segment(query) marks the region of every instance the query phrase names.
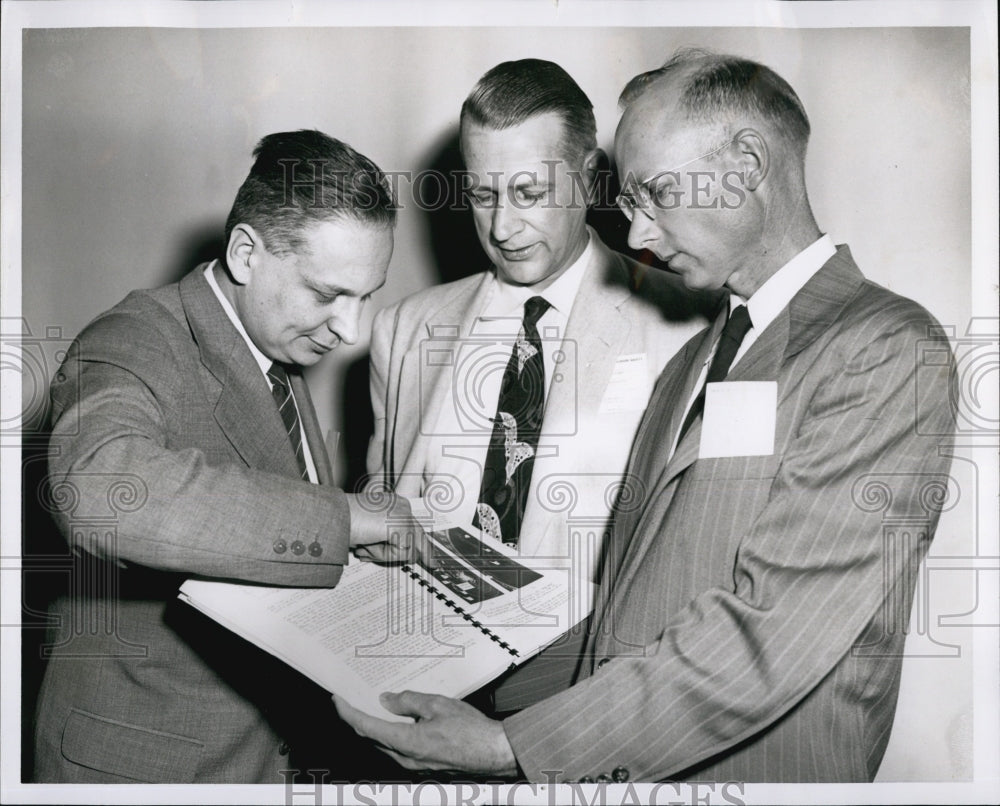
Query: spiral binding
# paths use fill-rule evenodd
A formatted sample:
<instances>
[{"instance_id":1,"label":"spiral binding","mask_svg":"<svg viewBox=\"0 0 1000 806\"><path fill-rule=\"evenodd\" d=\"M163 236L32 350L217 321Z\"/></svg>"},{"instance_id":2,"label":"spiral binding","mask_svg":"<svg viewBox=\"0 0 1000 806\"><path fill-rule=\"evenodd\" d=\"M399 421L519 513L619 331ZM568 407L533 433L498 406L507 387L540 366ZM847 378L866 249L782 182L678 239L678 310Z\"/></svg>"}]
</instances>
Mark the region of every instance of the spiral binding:
<instances>
[{"instance_id":1,"label":"spiral binding","mask_svg":"<svg viewBox=\"0 0 1000 806\"><path fill-rule=\"evenodd\" d=\"M464 619L480 630L484 634L514 657L519 657L518 651L480 622L448 596L440 591L435 585L429 583L408 564L402 564L401 569L412 577L418 584L427 589L439 600L445 603Z\"/></svg>"}]
</instances>

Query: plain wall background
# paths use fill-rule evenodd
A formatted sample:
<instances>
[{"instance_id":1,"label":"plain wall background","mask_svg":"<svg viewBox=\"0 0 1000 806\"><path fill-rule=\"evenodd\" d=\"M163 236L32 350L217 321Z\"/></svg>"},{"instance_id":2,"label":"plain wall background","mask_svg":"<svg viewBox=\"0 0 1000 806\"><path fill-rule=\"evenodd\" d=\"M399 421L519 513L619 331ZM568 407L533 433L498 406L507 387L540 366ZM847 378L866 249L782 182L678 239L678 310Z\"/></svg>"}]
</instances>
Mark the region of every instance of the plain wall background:
<instances>
[{"instance_id":1,"label":"plain wall background","mask_svg":"<svg viewBox=\"0 0 1000 806\"><path fill-rule=\"evenodd\" d=\"M797 89L814 128L807 167L811 199L820 227L850 248L868 277L924 304L941 322L963 334L970 317L970 173L969 42L967 29L438 28L166 29L39 29L25 32L23 56L23 189L22 314L34 336L58 327L67 339L133 288L156 286L179 278L210 250L250 163L250 152L260 136L273 131L315 127L350 143L388 171L420 170L439 164L454 133L461 101L481 74L500 61L531 56L556 60L578 81L594 103L601 143L609 149L617 119L617 94L631 75L660 65L677 46L696 45L755 58L774 68ZM961 780L971 776L971 648L967 631L955 630L948 637L963 648L959 657L926 655L907 660L896 727L879 780ZM472 236L471 222L418 210L405 183L388 285L369 303L367 318L385 304L441 280L441 238L466 248ZM345 426L345 378L364 362L368 344L340 348L308 373L321 424L339 431ZM927 591L924 618L974 609L976 596L962 577L938 574ZM973 554L970 501L943 515L932 554ZM468 250L469 271L483 264L478 249ZM958 470L960 486L974 477L974 469Z\"/></svg>"}]
</instances>

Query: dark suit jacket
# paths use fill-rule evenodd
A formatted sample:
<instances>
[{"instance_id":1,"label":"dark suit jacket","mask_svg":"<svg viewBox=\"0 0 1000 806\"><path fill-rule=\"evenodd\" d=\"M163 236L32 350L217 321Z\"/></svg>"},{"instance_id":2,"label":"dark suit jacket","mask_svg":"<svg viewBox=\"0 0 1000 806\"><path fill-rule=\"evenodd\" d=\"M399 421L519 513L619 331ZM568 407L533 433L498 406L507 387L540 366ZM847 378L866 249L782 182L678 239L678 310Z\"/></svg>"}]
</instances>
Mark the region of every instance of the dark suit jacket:
<instances>
[{"instance_id":1,"label":"dark suit jacket","mask_svg":"<svg viewBox=\"0 0 1000 806\"><path fill-rule=\"evenodd\" d=\"M931 316L920 306L865 280L842 246L736 364L725 382L777 381L777 410L774 455L699 459L700 419L687 433L672 458L666 458L697 375L725 319L692 340L665 369L640 429L629 471L645 480L650 492L641 506L616 513L609 561L580 679L571 688L508 719L503 723L520 764L529 779L545 780L547 770L568 781L625 768L632 780L867 781L874 777L889 737L898 689L904 632L917 568L933 534L947 485L952 418L950 353ZM918 361L921 341L932 344L944 359L926 367Z\"/></svg>"},{"instance_id":2,"label":"dark suit jacket","mask_svg":"<svg viewBox=\"0 0 1000 806\"><path fill-rule=\"evenodd\" d=\"M52 652L40 695L36 736L36 780L48 782L281 782L278 770L289 765L277 726L290 693L280 665L175 599L178 585L191 575L282 585L333 586L338 581L349 545L349 515L343 493L330 485L330 469L306 384L294 375L292 385L321 484L302 483L287 435L262 373L198 268L179 283L152 291L137 291L90 324L73 344L52 385L54 421L50 461L51 505L65 538L77 556L69 593L56 603ZM268 699L279 704L266 716Z\"/></svg>"}]
</instances>

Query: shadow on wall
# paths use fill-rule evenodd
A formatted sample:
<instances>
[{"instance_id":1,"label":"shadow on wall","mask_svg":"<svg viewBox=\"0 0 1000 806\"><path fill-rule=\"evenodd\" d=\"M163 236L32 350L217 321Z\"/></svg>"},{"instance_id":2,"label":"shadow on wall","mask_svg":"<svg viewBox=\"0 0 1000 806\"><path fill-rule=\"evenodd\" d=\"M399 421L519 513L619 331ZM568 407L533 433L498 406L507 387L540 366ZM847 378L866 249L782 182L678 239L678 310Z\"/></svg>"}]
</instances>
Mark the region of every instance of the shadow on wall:
<instances>
[{"instance_id":1,"label":"shadow on wall","mask_svg":"<svg viewBox=\"0 0 1000 806\"><path fill-rule=\"evenodd\" d=\"M226 244L224 236L224 220L215 220L190 229L178 238L174 255L165 267L162 285L180 281L183 277L200 264L217 259L224 260Z\"/></svg>"},{"instance_id":2,"label":"shadow on wall","mask_svg":"<svg viewBox=\"0 0 1000 806\"><path fill-rule=\"evenodd\" d=\"M436 283L446 283L465 278L489 268L490 262L482 248L475 230L470 203L462 196L461 177L465 167L460 151L458 126L453 126L430 151L425 163L420 166L419 174L447 178L445 182L428 180L414 183L412 204L418 205L428 238L431 265L438 273Z\"/></svg>"}]
</instances>

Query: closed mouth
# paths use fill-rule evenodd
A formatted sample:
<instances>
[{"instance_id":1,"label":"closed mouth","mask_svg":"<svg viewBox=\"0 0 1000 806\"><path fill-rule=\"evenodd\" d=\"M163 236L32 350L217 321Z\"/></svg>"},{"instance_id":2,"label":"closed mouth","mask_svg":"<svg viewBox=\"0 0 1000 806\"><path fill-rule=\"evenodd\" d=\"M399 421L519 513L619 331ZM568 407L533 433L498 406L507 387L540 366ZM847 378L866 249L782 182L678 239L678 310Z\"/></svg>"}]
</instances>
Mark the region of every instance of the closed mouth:
<instances>
[{"instance_id":1,"label":"closed mouth","mask_svg":"<svg viewBox=\"0 0 1000 806\"><path fill-rule=\"evenodd\" d=\"M311 342L320 350L324 352L327 352L333 349L339 342L335 342L329 345L324 344L311 337L308 337Z\"/></svg>"},{"instance_id":2,"label":"closed mouth","mask_svg":"<svg viewBox=\"0 0 1000 806\"><path fill-rule=\"evenodd\" d=\"M528 259L537 245L537 243L519 248L511 248L498 246L499 250L507 260L515 261Z\"/></svg>"}]
</instances>

